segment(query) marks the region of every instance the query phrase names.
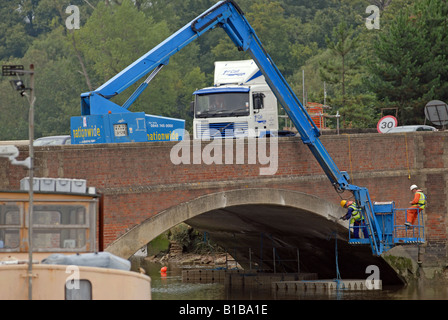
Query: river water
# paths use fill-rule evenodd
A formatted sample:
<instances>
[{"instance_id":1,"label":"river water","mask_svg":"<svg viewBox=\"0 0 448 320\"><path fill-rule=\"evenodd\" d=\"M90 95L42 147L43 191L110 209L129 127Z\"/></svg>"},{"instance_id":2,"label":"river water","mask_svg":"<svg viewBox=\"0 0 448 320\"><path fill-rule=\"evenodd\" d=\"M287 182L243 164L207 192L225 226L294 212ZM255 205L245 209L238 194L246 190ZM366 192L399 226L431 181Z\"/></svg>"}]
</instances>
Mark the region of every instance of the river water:
<instances>
[{"instance_id":1,"label":"river water","mask_svg":"<svg viewBox=\"0 0 448 320\"><path fill-rule=\"evenodd\" d=\"M230 289L221 284L182 283L182 267L174 264L168 264L166 274L161 274L160 270L162 266L157 263L152 263L140 258L138 259L132 259L132 265L134 270L139 267L143 268L151 278L152 296L152 300L448 300L448 284L439 282L423 282L413 283L403 287L383 287L383 290L350 291L340 290L336 292L315 294L317 293L301 293L296 295L278 296L269 289L263 290L257 289Z\"/></svg>"}]
</instances>

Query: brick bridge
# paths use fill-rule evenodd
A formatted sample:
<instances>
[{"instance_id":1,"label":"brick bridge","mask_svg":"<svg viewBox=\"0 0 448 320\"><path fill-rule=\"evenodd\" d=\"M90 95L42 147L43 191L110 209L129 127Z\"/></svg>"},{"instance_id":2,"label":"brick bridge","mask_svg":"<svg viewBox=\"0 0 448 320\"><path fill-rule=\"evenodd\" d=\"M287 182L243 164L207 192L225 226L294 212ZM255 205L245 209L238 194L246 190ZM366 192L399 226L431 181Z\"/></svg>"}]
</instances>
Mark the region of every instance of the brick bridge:
<instances>
[{"instance_id":1,"label":"brick bridge","mask_svg":"<svg viewBox=\"0 0 448 320\"><path fill-rule=\"evenodd\" d=\"M221 148L208 142L197 144L187 141L181 146L178 142L39 147L35 149L35 177L46 177L87 179L89 186L95 186L104 197L104 243L105 249L127 258L159 234L184 221L207 234L241 259L242 263L250 257L253 263L264 260L273 260L273 249L290 248L289 257L296 269L298 259L301 271L318 272L321 278L335 278L335 238L337 233L339 267L342 277L366 278L366 266L373 264L380 266L383 281L397 281L396 274L382 258L373 257L368 246L347 246L347 223L337 219L345 212L337 205L342 198L350 198L350 193L337 194L312 154L298 137L278 139L278 164L274 158L255 156L265 150L247 140L222 142ZM373 201L395 201L397 208L408 207L412 196L409 190L410 184L416 184L428 194L428 205L425 213L426 243L419 248L422 267L445 269L447 258L448 152L447 132L407 134L357 134L325 135L320 138L340 170L349 172L353 184L367 187ZM25 169L11 165L0 157L0 189L19 189L19 180L28 175ZM416 260L417 250L415 246L400 247L401 253ZM26 146L20 146L21 158L26 158L28 150Z\"/></svg>"}]
</instances>

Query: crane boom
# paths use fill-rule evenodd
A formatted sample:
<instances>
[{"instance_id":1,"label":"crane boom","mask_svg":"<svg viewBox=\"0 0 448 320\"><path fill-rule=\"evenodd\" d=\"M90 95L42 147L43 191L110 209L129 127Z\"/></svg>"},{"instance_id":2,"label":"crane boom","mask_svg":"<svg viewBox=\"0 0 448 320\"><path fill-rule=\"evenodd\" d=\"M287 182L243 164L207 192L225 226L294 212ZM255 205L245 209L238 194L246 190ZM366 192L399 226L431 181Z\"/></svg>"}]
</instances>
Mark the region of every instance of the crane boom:
<instances>
[{"instance_id":1,"label":"crane boom","mask_svg":"<svg viewBox=\"0 0 448 320\"><path fill-rule=\"evenodd\" d=\"M319 138L320 132L302 104L284 78L269 55L264 49L262 43L245 17L243 12L233 0L227 0L219 2L165 40L94 91L81 94L81 115L99 115L107 113L119 113L128 112L128 108L144 90L155 75L163 66L168 64L170 57L206 32L219 26L224 30L239 50L248 52L259 68L272 90L299 132L303 143L307 145L333 186L338 192L351 191L366 220L371 245L373 254L378 255L392 245L384 240L384 230L377 220L375 213L375 207L371 200L367 189L350 184L348 172L340 171L323 145ZM143 82L122 107L109 100L151 72L150 76Z\"/></svg>"}]
</instances>

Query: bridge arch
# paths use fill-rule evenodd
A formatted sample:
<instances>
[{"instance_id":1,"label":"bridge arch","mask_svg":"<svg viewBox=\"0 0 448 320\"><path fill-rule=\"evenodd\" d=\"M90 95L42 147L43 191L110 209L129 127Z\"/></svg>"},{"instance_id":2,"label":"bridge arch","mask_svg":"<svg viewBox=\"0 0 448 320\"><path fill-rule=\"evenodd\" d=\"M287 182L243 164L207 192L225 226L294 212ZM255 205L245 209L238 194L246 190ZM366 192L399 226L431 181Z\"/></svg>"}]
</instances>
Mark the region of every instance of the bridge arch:
<instances>
[{"instance_id":1,"label":"bridge arch","mask_svg":"<svg viewBox=\"0 0 448 320\"><path fill-rule=\"evenodd\" d=\"M285 208L289 208L301 212L328 222L326 231L327 236L331 231L328 226L335 225L342 229L347 228L338 219L344 212L339 206L315 196L296 191L282 189L260 188L247 188L243 189L229 190L205 195L169 208L143 221L129 230L110 244L106 249L106 251L127 259L142 247L148 243L159 235L182 222L189 220L194 220L194 218L207 213L235 207L255 205Z\"/></svg>"},{"instance_id":2,"label":"bridge arch","mask_svg":"<svg viewBox=\"0 0 448 320\"><path fill-rule=\"evenodd\" d=\"M208 231L212 239L227 248L235 244L260 249L259 242L261 234L269 234L269 238L265 238L260 253L265 256L272 252L272 248L268 249L268 244L274 246L289 246L300 250L300 272L314 272L322 279L335 278L335 260L337 260L340 272L344 278L362 279L366 278L366 269L370 264L380 267L383 284L402 284L402 281L382 257L373 256L369 246L350 246L347 242L347 223L338 219L346 212L340 206L309 194L285 189L261 188L245 188L218 192L198 197L165 210L145 220L132 228L109 245L105 250L127 259L142 247L161 234L180 223L185 222L200 230ZM293 268L282 272L297 272L297 266ZM337 244L338 253L335 257L335 244ZM246 256L241 258L248 260Z\"/></svg>"}]
</instances>

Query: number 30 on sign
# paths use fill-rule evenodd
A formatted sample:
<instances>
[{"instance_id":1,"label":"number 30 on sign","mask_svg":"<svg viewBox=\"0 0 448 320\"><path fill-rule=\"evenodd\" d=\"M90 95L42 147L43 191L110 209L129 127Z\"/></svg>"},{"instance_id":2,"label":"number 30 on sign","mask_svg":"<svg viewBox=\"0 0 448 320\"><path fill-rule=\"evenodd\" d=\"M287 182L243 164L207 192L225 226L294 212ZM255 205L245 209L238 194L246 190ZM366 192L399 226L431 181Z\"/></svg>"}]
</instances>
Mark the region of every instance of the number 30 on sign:
<instances>
[{"instance_id":1,"label":"number 30 on sign","mask_svg":"<svg viewBox=\"0 0 448 320\"><path fill-rule=\"evenodd\" d=\"M386 133L391 129L394 127L396 127L398 122L396 118L393 116L386 116L382 118L381 118L378 123L377 126L377 131L380 133Z\"/></svg>"}]
</instances>

